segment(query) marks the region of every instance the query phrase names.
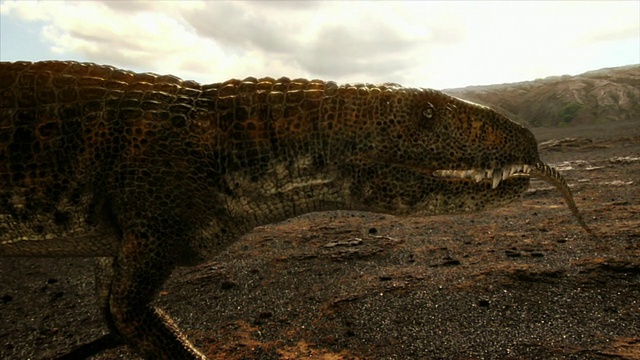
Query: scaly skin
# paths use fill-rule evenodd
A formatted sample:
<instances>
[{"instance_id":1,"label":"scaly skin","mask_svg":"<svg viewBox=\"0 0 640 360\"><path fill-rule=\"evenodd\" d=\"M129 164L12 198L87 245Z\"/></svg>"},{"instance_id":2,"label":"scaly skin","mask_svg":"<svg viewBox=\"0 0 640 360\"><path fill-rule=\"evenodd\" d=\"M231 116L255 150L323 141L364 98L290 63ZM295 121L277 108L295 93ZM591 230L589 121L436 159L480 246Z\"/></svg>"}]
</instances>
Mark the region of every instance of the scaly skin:
<instances>
[{"instance_id":1,"label":"scaly skin","mask_svg":"<svg viewBox=\"0 0 640 360\"><path fill-rule=\"evenodd\" d=\"M98 291L110 329L146 359L204 359L163 312L149 305L175 266L192 265L214 256L253 227L314 211L349 209L404 215L429 215L471 212L499 206L519 197L528 188L530 171L567 190L565 197L572 203L565 181L539 160L536 142L531 132L490 109L456 99L434 90L403 88L397 85L342 85L318 80L255 78L205 85L168 76L139 74L93 64L54 61L34 63L0 63L0 256L80 256L103 257L98 266Z\"/></svg>"}]
</instances>

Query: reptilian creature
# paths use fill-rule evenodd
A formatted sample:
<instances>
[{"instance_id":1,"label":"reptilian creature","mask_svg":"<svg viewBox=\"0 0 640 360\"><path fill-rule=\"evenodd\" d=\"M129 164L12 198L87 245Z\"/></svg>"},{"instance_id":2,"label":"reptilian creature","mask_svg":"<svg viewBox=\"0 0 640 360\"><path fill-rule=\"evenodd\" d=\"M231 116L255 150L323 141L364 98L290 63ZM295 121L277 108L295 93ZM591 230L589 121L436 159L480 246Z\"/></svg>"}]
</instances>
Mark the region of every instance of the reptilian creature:
<instances>
[{"instance_id":1,"label":"reptilian creature","mask_svg":"<svg viewBox=\"0 0 640 360\"><path fill-rule=\"evenodd\" d=\"M530 177L538 177L558 187L581 225L588 230L561 175L539 159L536 142L531 132L487 107L465 102L434 90L385 85L339 85L318 80L255 78L205 85L168 76L135 73L83 62L0 62L0 256L100 257L97 282L109 328L144 358L153 359L205 359L180 332L167 315L150 304L175 266L192 265L211 257L256 226L315 211L347 209L402 215L427 215L464 213L497 207L519 197L529 186Z\"/></svg>"}]
</instances>

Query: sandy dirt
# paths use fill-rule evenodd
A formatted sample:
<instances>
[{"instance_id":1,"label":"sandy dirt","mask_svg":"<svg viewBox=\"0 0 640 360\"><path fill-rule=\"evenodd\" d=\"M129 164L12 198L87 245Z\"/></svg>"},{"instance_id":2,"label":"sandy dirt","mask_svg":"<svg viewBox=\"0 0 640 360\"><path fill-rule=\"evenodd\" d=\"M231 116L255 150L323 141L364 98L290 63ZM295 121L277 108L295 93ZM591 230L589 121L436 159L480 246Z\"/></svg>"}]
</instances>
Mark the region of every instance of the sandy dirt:
<instances>
[{"instance_id":1,"label":"sandy dirt","mask_svg":"<svg viewBox=\"0 0 640 360\"><path fill-rule=\"evenodd\" d=\"M212 359L640 359L640 122L564 129L536 129L543 159L557 166L570 184L579 208L598 237L592 240L572 218L559 193L537 179L524 197L506 207L477 214L450 217L404 218L375 214L344 212L313 214L256 229L212 262L176 271L156 302L174 318L187 336ZM70 359L79 354L69 352L106 334L93 295L92 259L0 259L0 359ZM88 357L92 359L128 359L136 357L122 345Z\"/></svg>"}]
</instances>

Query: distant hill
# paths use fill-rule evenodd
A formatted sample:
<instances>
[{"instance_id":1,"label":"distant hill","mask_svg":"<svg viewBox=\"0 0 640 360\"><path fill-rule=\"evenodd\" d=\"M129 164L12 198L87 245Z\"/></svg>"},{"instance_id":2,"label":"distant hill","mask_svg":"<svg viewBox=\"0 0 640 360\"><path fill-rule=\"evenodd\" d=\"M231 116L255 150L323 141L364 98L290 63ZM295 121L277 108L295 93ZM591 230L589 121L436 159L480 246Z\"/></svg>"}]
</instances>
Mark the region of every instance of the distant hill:
<instances>
[{"instance_id":1,"label":"distant hill","mask_svg":"<svg viewBox=\"0 0 640 360\"><path fill-rule=\"evenodd\" d=\"M446 93L470 101L492 107L517 121L533 127L558 127L626 121L637 121L640 127L640 64L620 67L608 68L588 72L575 76L563 75L523 82L483 86L473 86L462 88L442 90Z\"/></svg>"}]
</instances>

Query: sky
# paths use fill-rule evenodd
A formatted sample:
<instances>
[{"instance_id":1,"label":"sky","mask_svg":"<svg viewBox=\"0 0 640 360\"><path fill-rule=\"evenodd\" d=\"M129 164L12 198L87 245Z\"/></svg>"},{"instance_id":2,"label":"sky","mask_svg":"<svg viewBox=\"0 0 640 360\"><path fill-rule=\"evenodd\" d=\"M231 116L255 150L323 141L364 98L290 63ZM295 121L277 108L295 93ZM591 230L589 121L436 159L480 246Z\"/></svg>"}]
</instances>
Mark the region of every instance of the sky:
<instances>
[{"instance_id":1,"label":"sky","mask_svg":"<svg viewBox=\"0 0 640 360\"><path fill-rule=\"evenodd\" d=\"M532 80L549 76L578 74L586 71L640 63L640 1L463 1L331 1L323 2L301 1L280 2L274 1L108 1L0 1L0 61L76 60L107 64L134 71L170 74L204 83L254 76L319 78L343 83L366 82L372 83L395 82L405 86L441 89Z\"/></svg>"}]
</instances>

